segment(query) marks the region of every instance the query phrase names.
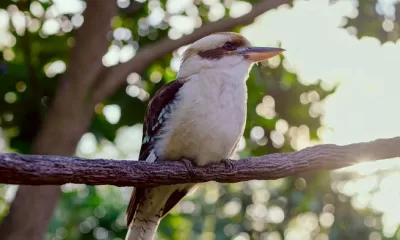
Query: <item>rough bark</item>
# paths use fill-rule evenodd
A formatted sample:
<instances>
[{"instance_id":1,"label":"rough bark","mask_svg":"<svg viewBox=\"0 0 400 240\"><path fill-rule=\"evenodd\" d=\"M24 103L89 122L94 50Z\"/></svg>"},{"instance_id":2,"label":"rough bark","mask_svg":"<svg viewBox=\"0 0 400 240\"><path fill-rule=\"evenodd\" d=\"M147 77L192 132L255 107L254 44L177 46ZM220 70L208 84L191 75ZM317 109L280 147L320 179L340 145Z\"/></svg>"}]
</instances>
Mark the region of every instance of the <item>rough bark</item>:
<instances>
[{"instance_id":1,"label":"rough bark","mask_svg":"<svg viewBox=\"0 0 400 240\"><path fill-rule=\"evenodd\" d=\"M196 183L210 181L229 183L251 180L264 180L275 179L295 175L300 173L341 168L363 161L372 161L391 158L400 157L400 137L388 139L381 139L370 142L352 144L341 146L330 144L313 146L296 152L281 154L272 154L259 157L233 161L229 164L223 163L210 165L205 167L197 167L185 164L180 161L161 161L154 163L149 163L142 161L114 160L105 160L101 159L89 160L76 157L44 156L36 155L0 154L0 182L6 183L36 185L58 185L68 183L73 183L95 185L105 185L147 187L183 183Z\"/></svg>"},{"instance_id":2,"label":"rough bark","mask_svg":"<svg viewBox=\"0 0 400 240\"><path fill-rule=\"evenodd\" d=\"M69 66L63 77L57 94L53 102L47 118L33 146L34 154L74 155L77 143L81 136L88 128L93 111L93 107L88 99L88 95L91 85L95 79L98 72L103 66L101 60L108 43L106 35L110 28L110 20L116 13L117 8L115 1L106 1L100 5L96 0L87 0L88 7L84 14L84 24L75 34L76 45L71 54ZM12 204L8 215L0 226L0 238L4 240L19 240L23 239L42 240L48 224L60 194L60 187L48 186L41 186L35 187L21 185Z\"/></svg>"}]
</instances>

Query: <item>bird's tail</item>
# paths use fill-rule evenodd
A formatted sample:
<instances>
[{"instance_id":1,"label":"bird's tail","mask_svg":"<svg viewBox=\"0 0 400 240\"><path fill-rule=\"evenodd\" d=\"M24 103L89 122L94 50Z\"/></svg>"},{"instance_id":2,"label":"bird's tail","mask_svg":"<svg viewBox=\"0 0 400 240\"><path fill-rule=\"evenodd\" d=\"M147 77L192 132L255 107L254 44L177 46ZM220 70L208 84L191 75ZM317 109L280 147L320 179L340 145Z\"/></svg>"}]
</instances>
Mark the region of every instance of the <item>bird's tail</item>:
<instances>
[{"instance_id":1,"label":"bird's tail","mask_svg":"<svg viewBox=\"0 0 400 240\"><path fill-rule=\"evenodd\" d=\"M157 229L161 219L157 216L141 218L142 217L138 216L134 218L129 227L125 240L153 240L157 231Z\"/></svg>"}]
</instances>

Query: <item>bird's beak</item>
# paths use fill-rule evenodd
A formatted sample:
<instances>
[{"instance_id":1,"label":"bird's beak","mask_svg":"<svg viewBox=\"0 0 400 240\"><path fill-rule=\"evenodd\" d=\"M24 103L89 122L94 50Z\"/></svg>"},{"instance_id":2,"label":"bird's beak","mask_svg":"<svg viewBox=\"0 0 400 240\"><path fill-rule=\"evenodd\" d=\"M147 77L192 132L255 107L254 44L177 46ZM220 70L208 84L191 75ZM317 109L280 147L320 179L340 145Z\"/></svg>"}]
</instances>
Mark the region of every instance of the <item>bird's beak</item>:
<instances>
[{"instance_id":1,"label":"bird's beak","mask_svg":"<svg viewBox=\"0 0 400 240\"><path fill-rule=\"evenodd\" d=\"M265 61L266 60L280 54L282 52L286 49L267 47L250 47L250 48L239 50L238 53L242 55L245 59L249 59L250 61L257 62Z\"/></svg>"}]
</instances>

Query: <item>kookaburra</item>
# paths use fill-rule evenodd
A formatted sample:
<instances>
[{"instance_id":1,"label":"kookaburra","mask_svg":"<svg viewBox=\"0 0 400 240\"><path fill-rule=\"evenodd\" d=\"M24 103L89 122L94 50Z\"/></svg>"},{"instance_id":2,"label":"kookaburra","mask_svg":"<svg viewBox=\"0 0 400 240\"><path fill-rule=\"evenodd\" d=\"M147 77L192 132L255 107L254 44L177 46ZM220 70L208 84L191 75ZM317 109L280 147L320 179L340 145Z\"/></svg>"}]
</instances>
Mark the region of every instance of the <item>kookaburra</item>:
<instances>
[{"instance_id":1,"label":"kookaburra","mask_svg":"<svg viewBox=\"0 0 400 240\"><path fill-rule=\"evenodd\" d=\"M139 159L151 162L166 160L173 160L190 159L194 165L201 166L226 160L234 154L236 146L244 130L246 119L246 110L247 94L246 81L248 77L249 71L254 63L268 59L279 54L284 50L280 48L252 47L247 39L238 34L229 32L211 34L191 44L184 53L177 79L163 86L149 102L144 120L142 144ZM129 227L126 240L153 240L161 219L193 188L195 184L179 184L149 188L135 188L132 194L127 211L127 223Z\"/></svg>"}]
</instances>

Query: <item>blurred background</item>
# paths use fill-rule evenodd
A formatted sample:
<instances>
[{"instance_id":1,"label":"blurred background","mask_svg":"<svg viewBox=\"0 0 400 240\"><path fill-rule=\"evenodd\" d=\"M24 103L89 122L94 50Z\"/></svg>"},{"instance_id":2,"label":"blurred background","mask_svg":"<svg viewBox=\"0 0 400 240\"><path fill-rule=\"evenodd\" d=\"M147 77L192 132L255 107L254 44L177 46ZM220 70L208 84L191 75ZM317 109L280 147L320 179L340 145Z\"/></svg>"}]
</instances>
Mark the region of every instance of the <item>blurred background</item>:
<instances>
[{"instance_id":1,"label":"blurred background","mask_svg":"<svg viewBox=\"0 0 400 240\"><path fill-rule=\"evenodd\" d=\"M290 152L321 143L345 144L382 138L400 136L400 112L397 105L400 101L400 22L400 0L284 0L248 1L226 0L159 0L143 1L121 0L2 0L0 4L0 131L0 151L30 154L76 155L87 158L137 159L141 143L143 115L149 99L161 86L174 79L179 68L181 54L189 42L176 42L188 35L225 18L239 18L251 13L264 2L270 2L265 11L222 30L239 32L257 46L279 46L287 49L285 53L253 68L247 83L249 92L247 124L236 159L279 152ZM363 163L341 170L305 174L272 181L252 181L233 184L206 183L181 201L161 223L158 234L159 239L210 239L257 240L400 239L400 165L398 158L374 163ZM125 235L125 212L132 188L120 188L109 186L64 185L60 187L22 187L2 184L0 188L0 239L9 239L47 239L104 239L121 240Z\"/></svg>"}]
</instances>

